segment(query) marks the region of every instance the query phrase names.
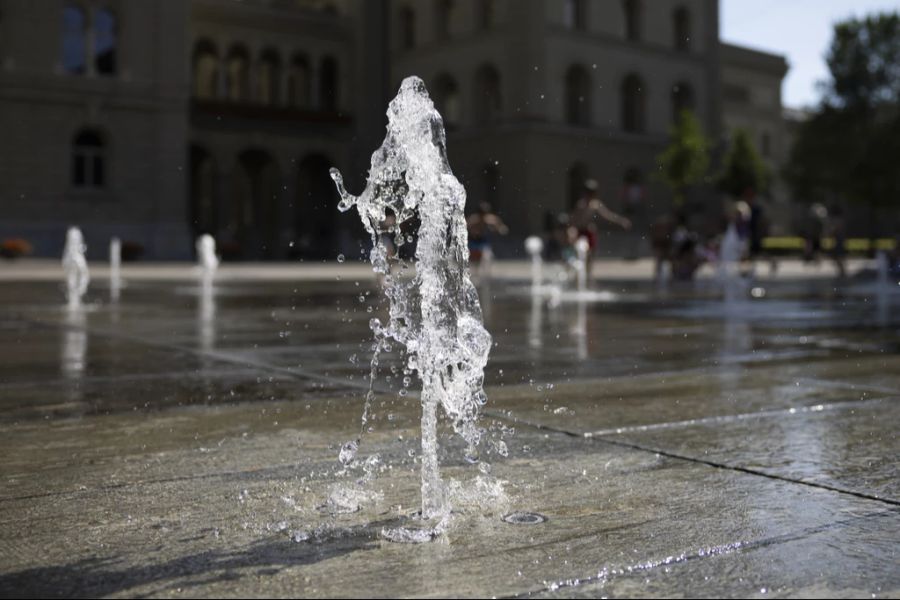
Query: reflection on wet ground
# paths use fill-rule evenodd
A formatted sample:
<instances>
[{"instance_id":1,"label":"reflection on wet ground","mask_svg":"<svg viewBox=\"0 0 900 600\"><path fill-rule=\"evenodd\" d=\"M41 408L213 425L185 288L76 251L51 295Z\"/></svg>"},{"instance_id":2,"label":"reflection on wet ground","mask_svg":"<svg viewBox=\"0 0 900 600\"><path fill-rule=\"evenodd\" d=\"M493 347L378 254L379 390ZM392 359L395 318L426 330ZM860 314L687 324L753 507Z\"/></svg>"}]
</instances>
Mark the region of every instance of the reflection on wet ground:
<instances>
[{"instance_id":1,"label":"reflection on wet ground","mask_svg":"<svg viewBox=\"0 0 900 600\"><path fill-rule=\"evenodd\" d=\"M770 281L735 302L724 303L714 282L661 289L648 282L607 282L586 299L565 295L558 304L530 297L527 282L496 282L481 289L486 324L496 340L486 381L490 398L484 421L489 430L482 469L464 463L458 443L445 431L442 464L463 499L450 532L438 543L414 547L383 542L378 533L409 518L417 504L418 399L402 395L398 356L385 357L371 429L363 438L360 463L341 470L336 451L357 431L371 348L369 320L385 309L372 281L228 281L207 290L185 281L129 281L114 303L100 283L79 309L65 309L57 283L3 283L0 293L0 595L297 596L379 595L746 596L879 596L900 594L900 492L896 459L900 452L900 294L879 292L870 282ZM502 485L504 493L481 505L463 492ZM501 517L513 513L537 513L547 520L515 525Z\"/></svg>"}]
</instances>

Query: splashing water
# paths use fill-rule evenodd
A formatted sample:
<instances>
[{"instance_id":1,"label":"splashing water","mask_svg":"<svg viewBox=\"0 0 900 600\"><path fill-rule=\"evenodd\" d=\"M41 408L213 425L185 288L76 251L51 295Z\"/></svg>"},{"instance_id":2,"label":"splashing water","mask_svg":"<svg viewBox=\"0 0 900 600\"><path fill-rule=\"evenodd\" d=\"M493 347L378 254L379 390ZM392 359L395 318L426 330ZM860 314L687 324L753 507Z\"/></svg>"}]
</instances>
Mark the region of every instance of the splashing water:
<instances>
[{"instance_id":1,"label":"splashing water","mask_svg":"<svg viewBox=\"0 0 900 600\"><path fill-rule=\"evenodd\" d=\"M68 229L62 260L62 264L66 280L66 294L69 306L74 307L80 306L83 297L87 290L90 280L87 262L85 256L86 248L81 231L76 226Z\"/></svg>"},{"instance_id":2,"label":"splashing water","mask_svg":"<svg viewBox=\"0 0 900 600\"><path fill-rule=\"evenodd\" d=\"M330 170L341 197L339 209L344 212L355 206L373 244L370 258L374 271L382 276L385 295L390 304L388 323L373 318L370 323L377 342L372 365L373 381L380 351L392 339L405 348L406 370L417 374L422 383L422 518L442 517L449 512L447 492L440 478L437 454L437 408L440 404L456 432L468 442L467 461L478 462L477 446L484 432L475 424L481 407L486 401L483 385L483 374L492 342L484 326L477 292L469 277L467 233L464 215L466 192L449 167L443 121L433 104L421 79L412 76L404 80L398 94L389 105L387 134L381 147L373 154L366 189L357 197L346 192L341 174L335 169ZM391 275L391 264L400 260L390 256L387 243L392 238L397 248L410 241L400 228L419 220L414 278ZM351 460L359 444L351 442L342 447L342 462ZM363 428L373 394L367 394Z\"/></svg>"},{"instance_id":3,"label":"splashing water","mask_svg":"<svg viewBox=\"0 0 900 600\"><path fill-rule=\"evenodd\" d=\"M211 279L218 267L219 261L216 255L216 244L214 238L208 234L204 234L199 237L196 242L196 250L198 263L201 268L203 279Z\"/></svg>"}]
</instances>

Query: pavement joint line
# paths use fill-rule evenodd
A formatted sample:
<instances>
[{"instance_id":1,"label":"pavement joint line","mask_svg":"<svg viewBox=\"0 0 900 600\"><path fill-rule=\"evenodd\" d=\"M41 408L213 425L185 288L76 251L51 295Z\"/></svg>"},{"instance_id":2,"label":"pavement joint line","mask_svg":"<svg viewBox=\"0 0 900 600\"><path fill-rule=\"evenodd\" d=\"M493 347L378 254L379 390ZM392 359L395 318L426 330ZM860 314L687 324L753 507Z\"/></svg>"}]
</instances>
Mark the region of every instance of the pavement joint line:
<instances>
[{"instance_id":1,"label":"pavement joint line","mask_svg":"<svg viewBox=\"0 0 900 600\"><path fill-rule=\"evenodd\" d=\"M569 437L593 440L604 444L616 446L653 454L677 460L690 462L724 470L729 470L789 483L805 486L851 496L892 506L900 506L900 500L876 496L827 484L800 480L789 477L736 465L732 465L680 454L627 441L609 439L608 437L591 436L587 434L581 434L550 426L539 424L519 418L500 415L492 412L491 417L507 420L511 420L515 423L546 431L565 435Z\"/></svg>"},{"instance_id":2,"label":"pavement joint line","mask_svg":"<svg viewBox=\"0 0 900 600\"><path fill-rule=\"evenodd\" d=\"M866 521L898 515L896 509L877 510L815 526L806 527L780 535L754 540L725 543L649 562L639 563L613 569L604 568L597 573L581 578L571 578L551 583L542 587L511 595L502 598L527 598L538 594L598 583L605 583L614 578L639 573L648 572L659 568L687 562L759 549L804 539L816 534Z\"/></svg>"},{"instance_id":3,"label":"pavement joint line","mask_svg":"<svg viewBox=\"0 0 900 600\"><path fill-rule=\"evenodd\" d=\"M158 379L170 379L175 377L196 376L197 370L177 370L154 373L126 373L118 375L107 375L85 376L79 377L77 381L70 378L64 378L40 381L33 380L0 382L0 389L10 389L51 386L76 383L81 384L91 384L118 383L124 380L135 381L150 381ZM250 375L259 373L259 369L249 367L241 370L223 368L221 370L211 371L204 371L212 377L233 376L235 377Z\"/></svg>"},{"instance_id":4,"label":"pavement joint line","mask_svg":"<svg viewBox=\"0 0 900 600\"><path fill-rule=\"evenodd\" d=\"M227 363L247 366L267 371L285 374L298 378L322 382L341 387L350 387L368 391L370 384L340 379L292 367L281 367L245 358L238 358L224 353L212 351L206 351L180 345L147 340L99 328L79 327L64 323L49 323L42 321L28 320L34 325L43 328L59 328L78 331L91 335L116 339L120 339L150 347L171 350ZM380 393L393 393L376 384L373 389Z\"/></svg>"},{"instance_id":5,"label":"pavement joint line","mask_svg":"<svg viewBox=\"0 0 900 600\"><path fill-rule=\"evenodd\" d=\"M809 414L849 408L854 408L871 404L880 404L886 401L896 400L896 398L879 397L802 406L743 413L705 417L677 421L673 421L606 429L584 433L583 435L588 438L629 433L636 433L682 427L720 423L727 423L778 416L801 414Z\"/></svg>"},{"instance_id":6,"label":"pavement joint line","mask_svg":"<svg viewBox=\"0 0 900 600\"><path fill-rule=\"evenodd\" d=\"M870 391L892 395L897 394L899 390L877 385L850 383L818 378L801 377L790 380L784 380L788 383L808 383L841 389L846 389L856 391Z\"/></svg>"}]
</instances>

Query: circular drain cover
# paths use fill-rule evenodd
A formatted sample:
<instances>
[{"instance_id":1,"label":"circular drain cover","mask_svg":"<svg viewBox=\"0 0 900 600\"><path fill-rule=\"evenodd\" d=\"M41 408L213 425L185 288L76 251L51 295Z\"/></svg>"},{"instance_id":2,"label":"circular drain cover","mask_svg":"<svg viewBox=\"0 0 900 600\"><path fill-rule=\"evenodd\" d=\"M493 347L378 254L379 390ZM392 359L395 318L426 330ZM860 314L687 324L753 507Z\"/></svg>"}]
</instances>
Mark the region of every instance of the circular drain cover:
<instances>
[{"instance_id":1,"label":"circular drain cover","mask_svg":"<svg viewBox=\"0 0 900 600\"><path fill-rule=\"evenodd\" d=\"M542 523L547 521L547 517L538 513L528 512L513 512L502 517L502 520L507 523L518 525L532 525Z\"/></svg>"}]
</instances>

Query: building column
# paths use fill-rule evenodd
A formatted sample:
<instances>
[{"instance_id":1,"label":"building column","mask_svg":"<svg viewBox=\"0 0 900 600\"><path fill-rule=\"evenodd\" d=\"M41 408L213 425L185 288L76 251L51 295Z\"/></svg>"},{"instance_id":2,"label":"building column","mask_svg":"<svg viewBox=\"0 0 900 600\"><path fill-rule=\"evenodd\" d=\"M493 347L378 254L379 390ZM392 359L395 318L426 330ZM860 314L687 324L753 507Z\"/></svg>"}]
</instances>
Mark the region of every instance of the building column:
<instances>
[{"instance_id":1,"label":"building column","mask_svg":"<svg viewBox=\"0 0 900 600\"><path fill-rule=\"evenodd\" d=\"M226 157L216 156L215 188L213 198L213 212L214 234L218 241L223 234L227 240L232 241L236 233L234 229L228 230L233 222L234 211L232 194L234 187L234 178L236 167L236 159L232 154Z\"/></svg>"},{"instance_id":2,"label":"building column","mask_svg":"<svg viewBox=\"0 0 900 600\"><path fill-rule=\"evenodd\" d=\"M216 85L217 88L216 92L217 100L223 101L228 99L227 80L227 59L217 56L218 63L217 72L218 70Z\"/></svg>"},{"instance_id":3,"label":"building column","mask_svg":"<svg viewBox=\"0 0 900 600\"><path fill-rule=\"evenodd\" d=\"M310 56L310 78L311 104L310 109L314 111L321 111L324 103L321 94L321 88L319 76L320 72L319 57Z\"/></svg>"},{"instance_id":4,"label":"building column","mask_svg":"<svg viewBox=\"0 0 900 600\"><path fill-rule=\"evenodd\" d=\"M290 107L289 98L289 85L290 63L286 62L280 66L279 97L276 106L285 107Z\"/></svg>"}]
</instances>

